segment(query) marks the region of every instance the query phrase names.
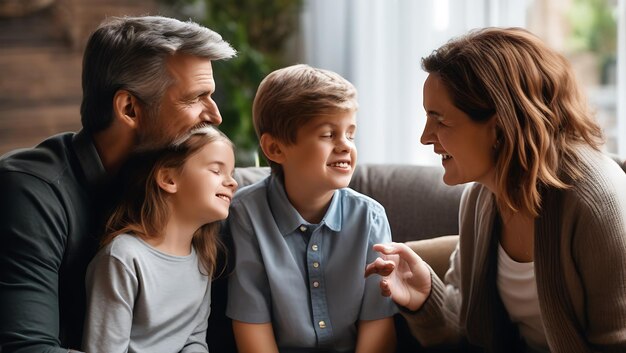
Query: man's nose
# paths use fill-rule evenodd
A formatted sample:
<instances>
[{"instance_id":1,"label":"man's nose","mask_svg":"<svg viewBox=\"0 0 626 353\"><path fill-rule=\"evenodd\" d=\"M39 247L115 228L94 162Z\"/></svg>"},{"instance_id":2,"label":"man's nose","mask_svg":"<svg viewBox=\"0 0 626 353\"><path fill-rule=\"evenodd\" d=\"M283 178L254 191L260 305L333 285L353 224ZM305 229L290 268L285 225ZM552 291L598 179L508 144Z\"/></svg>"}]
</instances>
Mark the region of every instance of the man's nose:
<instances>
[{"instance_id":1,"label":"man's nose","mask_svg":"<svg viewBox=\"0 0 626 353\"><path fill-rule=\"evenodd\" d=\"M213 125L220 125L222 122L222 118L218 107L216 103L211 99L210 103L207 107L202 113L201 119L204 121L209 123Z\"/></svg>"}]
</instances>

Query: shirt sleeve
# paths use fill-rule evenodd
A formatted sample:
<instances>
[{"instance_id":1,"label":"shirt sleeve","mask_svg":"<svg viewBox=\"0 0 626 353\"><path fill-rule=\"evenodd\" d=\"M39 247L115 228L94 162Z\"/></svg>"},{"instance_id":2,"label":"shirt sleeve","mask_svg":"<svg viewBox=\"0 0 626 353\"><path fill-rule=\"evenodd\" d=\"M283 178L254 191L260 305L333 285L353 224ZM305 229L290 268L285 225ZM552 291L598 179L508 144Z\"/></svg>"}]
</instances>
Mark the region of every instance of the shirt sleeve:
<instances>
[{"instance_id":1,"label":"shirt sleeve","mask_svg":"<svg viewBox=\"0 0 626 353\"><path fill-rule=\"evenodd\" d=\"M234 320L250 323L264 323L271 322L271 304L269 283L256 235L251 225L247 222L249 216L240 209L232 206L225 231L229 233L233 240L235 261L234 271L229 278L228 285L228 301L226 315Z\"/></svg>"},{"instance_id":2,"label":"shirt sleeve","mask_svg":"<svg viewBox=\"0 0 626 353\"><path fill-rule=\"evenodd\" d=\"M26 174L14 172L0 172L0 339L2 352L42 352L65 353L69 350L60 348L59 333L59 270L61 266L68 233L65 209L50 185L35 177Z\"/></svg>"},{"instance_id":3,"label":"shirt sleeve","mask_svg":"<svg viewBox=\"0 0 626 353\"><path fill-rule=\"evenodd\" d=\"M381 319L392 316L398 312L397 307L391 299L392 298L382 296L379 288L380 276L368 276L365 281L365 288L359 318L361 320L374 320ZM391 230L384 209L380 205L380 209L376 208L371 208L370 221L370 229L368 242L366 264L374 261L379 256L377 252L373 250L373 245L379 243L387 243L392 241Z\"/></svg>"},{"instance_id":4,"label":"shirt sleeve","mask_svg":"<svg viewBox=\"0 0 626 353\"><path fill-rule=\"evenodd\" d=\"M87 306L83 342L83 348L86 352L93 353L101 352L108 353L127 352L129 347L131 330L133 319L134 300L138 291L138 281L135 274L119 260L101 251L89 266L86 279L87 299Z\"/></svg>"},{"instance_id":5,"label":"shirt sleeve","mask_svg":"<svg viewBox=\"0 0 626 353\"><path fill-rule=\"evenodd\" d=\"M198 315L198 321L199 323L195 328L187 340L181 352L182 353L208 353L207 334L208 322L210 311L211 295L211 291L209 287L205 293ZM208 285L210 286L210 280Z\"/></svg>"}]
</instances>

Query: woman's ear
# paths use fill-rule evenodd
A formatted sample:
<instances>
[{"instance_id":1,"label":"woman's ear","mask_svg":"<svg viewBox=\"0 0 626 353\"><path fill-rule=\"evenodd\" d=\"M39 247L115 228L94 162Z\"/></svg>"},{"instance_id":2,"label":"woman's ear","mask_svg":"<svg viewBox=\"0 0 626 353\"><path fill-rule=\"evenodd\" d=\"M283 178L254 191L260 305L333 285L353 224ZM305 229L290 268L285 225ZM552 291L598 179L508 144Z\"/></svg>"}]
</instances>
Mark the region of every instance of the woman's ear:
<instances>
[{"instance_id":1,"label":"woman's ear","mask_svg":"<svg viewBox=\"0 0 626 353\"><path fill-rule=\"evenodd\" d=\"M280 164L284 162L285 157L283 149L283 144L275 138L267 133L263 133L260 139L260 145L263 152L267 158L273 162Z\"/></svg>"},{"instance_id":2,"label":"woman's ear","mask_svg":"<svg viewBox=\"0 0 626 353\"><path fill-rule=\"evenodd\" d=\"M498 150L501 148L503 135L502 131L499 125L499 119L498 114L494 114L490 119L488 123L489 124L492 131L492 137L493 145L492 145L494 150Z\"/></svg>"},{"instance_id":3,"label":"woman's ear","mask_svg":"<svg viewBox=\"0 0 626 353\"><path fill-rule=\"evenodd\" d=\"M139 119L142 113L140 102L138 98L127 90L118 90L113 97L113 114L115 119L125 125L133 129L136 129L139 123Z\"/></svg>"},{"instance_id":4,"label":"woman's ear","mask_svg":"<svg viewBox=\"0 0 626 353\"><path fill-rule=\"evenodd\" d=\"M168 193L173 194L177 192L177 184L175 170L172 168L160 168L156 174L156 179L157 183L161 189Z\"/></svg>"}]
</instances>

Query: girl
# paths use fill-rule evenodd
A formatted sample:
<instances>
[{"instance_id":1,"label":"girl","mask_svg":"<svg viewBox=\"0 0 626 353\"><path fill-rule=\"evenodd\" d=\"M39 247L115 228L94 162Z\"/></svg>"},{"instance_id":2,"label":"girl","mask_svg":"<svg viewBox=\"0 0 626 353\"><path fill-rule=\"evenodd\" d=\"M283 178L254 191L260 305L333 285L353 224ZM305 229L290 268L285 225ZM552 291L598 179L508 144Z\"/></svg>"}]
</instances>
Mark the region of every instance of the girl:
<instances>
[{"instance_id":1,"label":"girl","mask_svg":"<svg viewBox=\"0 0 626 353\"><path fill-rule=\"evenodd\" d=\"M87 269L87 311L83 345L86 352L208 352L205 336L210 308L211 277L215 271L217 254L220 243L218 237L219 221L227 218L230 202L237 185L232 176L234 168L234 155L232 142L214 127L203 127L194 130L164 150L140 153L128 162L127 188L122 201L113 212L107 223L107 232L102 241L102 247Z\"/></svg>"}]
</instances>

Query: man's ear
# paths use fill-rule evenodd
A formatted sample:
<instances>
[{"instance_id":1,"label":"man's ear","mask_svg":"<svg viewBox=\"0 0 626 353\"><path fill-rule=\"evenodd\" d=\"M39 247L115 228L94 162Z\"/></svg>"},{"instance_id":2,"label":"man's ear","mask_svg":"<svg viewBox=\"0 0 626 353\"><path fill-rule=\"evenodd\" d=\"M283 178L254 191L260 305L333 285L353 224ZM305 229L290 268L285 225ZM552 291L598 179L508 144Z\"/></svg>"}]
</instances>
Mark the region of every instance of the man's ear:
<instances>
[{"instance_id":1,"label":"man's ear","mask_svg":"<svg viewBox=\"0 0 626 353\"><path fill-rule=\"evenodd\" d=\"M118 90L113 97L113 109L114 117L120 122L134 129L137 128L142 112L140 102L138 98L127 90Z\"/></svg>"},{"instance_id":2,"label":"man's ear","mask_svg":"<svg viewBox=\"0 0 626 353\"><path fill-rule=\"evenodd\" d=\"M157 183L161 189L168 193L173 194L177 192L177 181L175 171L173 168L160 168L156 174L156 179Z\"/></svg>"},{"instance_id":3,"label":"man's ear","mask_svg":"<svg viewBox=\"0 0 626 353\"><path fill-rule=\"evenodd\" d=\"M284 147L283 143L282 143L268 133L263 133L260 139L260 146L263 152L268 159L276 163L281 164L284 162L285 157L283 147Z\"/></svg>"}]
</instances>

